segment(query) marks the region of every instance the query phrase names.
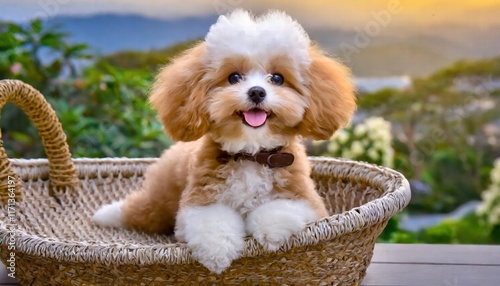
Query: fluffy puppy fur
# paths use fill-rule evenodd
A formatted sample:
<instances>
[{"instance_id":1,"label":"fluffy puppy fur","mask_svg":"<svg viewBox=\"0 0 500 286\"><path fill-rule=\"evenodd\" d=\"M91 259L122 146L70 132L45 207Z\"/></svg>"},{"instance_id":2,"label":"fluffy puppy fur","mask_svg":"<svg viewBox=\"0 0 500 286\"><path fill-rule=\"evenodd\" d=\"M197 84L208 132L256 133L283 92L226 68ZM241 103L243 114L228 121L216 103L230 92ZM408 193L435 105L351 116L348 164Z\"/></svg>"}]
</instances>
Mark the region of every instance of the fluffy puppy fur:
<instances>
[{"instance_id":1,"label":"fluffy puppy fur","mask_svg":"<svg viewBox=\"0 0 500 286\"><path fill-rule=\"evenodd\" d=\"M213 272L220 273L239 257L244 247L244 236L251 235L267 250L276 251L291 236L304 229L306 224L329 215L310 177L310 165L300 139L304 137L315 139L329 139L337 129L344 126L350 119L355 109L355 100L348 70L341 64L325 55L314 45L300 25L284 13L273 11L256 18L246 11L238 10L227 16L221 16L211 28L204 41L182 54L158 73L149 101L156 110L167 134L178 142L163 154L160 159L147 170L142 190L130 193L124 200L101 207L93 218L96 223L105 226L134 228L148 233L175 233L177 240L186 242L194 257ZM279 147L295 156L294 164L280 168L274 168L244 159L222 161L217 159L223 154L234 154L242 152L250 154ZM249 91L259 86L257 94Z\"/></svg>"}]
</instances>

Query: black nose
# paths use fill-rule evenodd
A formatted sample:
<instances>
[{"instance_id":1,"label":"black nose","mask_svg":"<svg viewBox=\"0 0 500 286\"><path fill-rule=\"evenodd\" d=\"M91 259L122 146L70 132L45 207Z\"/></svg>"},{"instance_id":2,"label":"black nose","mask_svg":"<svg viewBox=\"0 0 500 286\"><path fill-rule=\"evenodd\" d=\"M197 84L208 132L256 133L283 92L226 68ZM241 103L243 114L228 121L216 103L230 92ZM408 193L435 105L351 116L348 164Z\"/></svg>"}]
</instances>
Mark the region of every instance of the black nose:
<instances>
[{"instance_id":1,"label":"black nose","mask_svg":"<svg viewBox=\"0 0 500 286\"><path fill-rule=\"evenodd\" d=\"M248 95L251 101L257 104L263 101L266 95L266 93L265 89L259 86L253 86L255 87L251 87L248 91Z\"/></svg>"}]
</instances>

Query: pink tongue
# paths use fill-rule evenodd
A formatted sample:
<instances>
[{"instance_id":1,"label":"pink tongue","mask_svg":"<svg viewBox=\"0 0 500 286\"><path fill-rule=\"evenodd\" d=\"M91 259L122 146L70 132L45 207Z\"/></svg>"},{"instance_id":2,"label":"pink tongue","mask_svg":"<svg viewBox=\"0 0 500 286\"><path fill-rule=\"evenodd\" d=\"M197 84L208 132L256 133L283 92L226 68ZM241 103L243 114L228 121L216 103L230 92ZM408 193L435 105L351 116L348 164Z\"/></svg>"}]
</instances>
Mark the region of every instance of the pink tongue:
<instances>
[{"instance_id":1,"label":"pink tongue","mask_svg":"<svg viewBox=\"0 0 500 286\"><path fill-rule=\"evenodd\" d=\"M246 123L253 127L258 127L262 125L266 122L267 116L266 112L262 110L255 109L247 111L243 113Z\"/></svg>"}]
</instances>

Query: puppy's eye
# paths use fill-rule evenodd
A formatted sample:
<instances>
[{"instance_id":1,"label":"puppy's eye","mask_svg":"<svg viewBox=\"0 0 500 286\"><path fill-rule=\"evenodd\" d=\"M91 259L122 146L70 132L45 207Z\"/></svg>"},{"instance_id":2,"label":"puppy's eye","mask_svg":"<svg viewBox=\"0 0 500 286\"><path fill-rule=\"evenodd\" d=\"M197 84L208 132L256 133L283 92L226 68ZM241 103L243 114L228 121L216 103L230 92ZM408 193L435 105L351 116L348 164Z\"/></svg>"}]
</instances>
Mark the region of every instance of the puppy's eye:
<instances>
[{"instance_id":1,"label":"puppy's eye","mask_svg":"<svg viewBox=\"0 0 500 286\"><path fill-rule=\"evenodd\" d=\"M228 80L230 84L235 84L239 82L244 79L243 78L242 75L241 75L238 73L231 73L233 74L229 75Z\"/></svg>"},{"instance_id":2,"label":"puppy's eye","mask_svg":"<svg viewBox=\"0 0 500 286\"><path fill-rule=\"evenodd\" d=\"M284 82L284 77L280 74L275 73L277 74L272 74L270 78L270 81L275 85L279 86L283 84Z\"/></svg>"}]
</instances>

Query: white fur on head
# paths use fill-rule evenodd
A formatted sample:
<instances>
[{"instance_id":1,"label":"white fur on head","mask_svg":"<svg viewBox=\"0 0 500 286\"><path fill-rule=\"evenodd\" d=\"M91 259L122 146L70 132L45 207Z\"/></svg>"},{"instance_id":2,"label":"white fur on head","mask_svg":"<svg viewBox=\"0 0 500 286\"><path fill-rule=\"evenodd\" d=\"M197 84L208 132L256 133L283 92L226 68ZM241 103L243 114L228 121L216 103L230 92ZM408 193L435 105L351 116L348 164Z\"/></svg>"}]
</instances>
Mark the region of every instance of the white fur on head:
<instances>
[{"instance_id":1,"label":"white fur on head","mask_svg":"<svg viewBox=\"0 0 500 286\"><path fill-rule=\"evenodd\" d=\"M279 11L271 11L259 17L255 17L247 11L237 9L227 16L220 16L217 22L211 26L210 30L205 39L207 52L206 59L209 65L216 68L222 63L223 59L233 56L242 56L264 60L280 55L288 55L293 61L295 69L300 70L308 67L312 61L308 52L308 48L310 45L310 39L300 24L283 12Z\"/></svg>"}]
</instances>

